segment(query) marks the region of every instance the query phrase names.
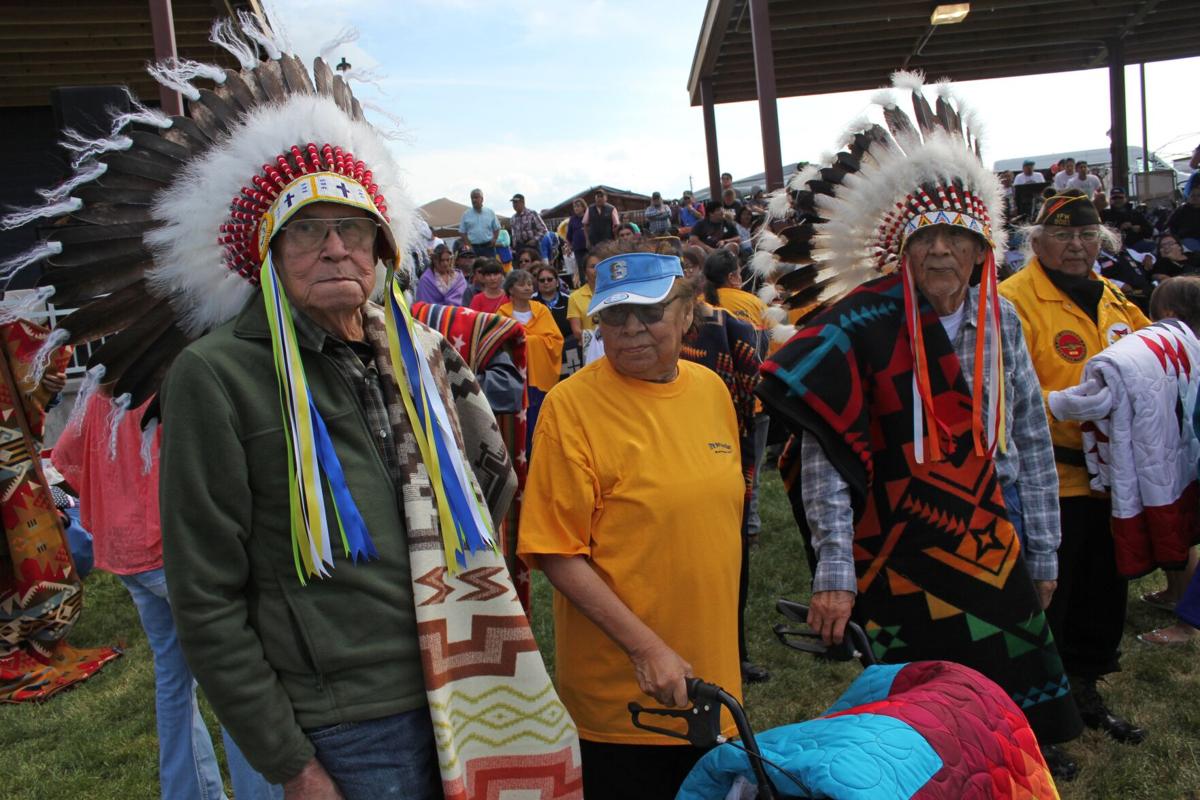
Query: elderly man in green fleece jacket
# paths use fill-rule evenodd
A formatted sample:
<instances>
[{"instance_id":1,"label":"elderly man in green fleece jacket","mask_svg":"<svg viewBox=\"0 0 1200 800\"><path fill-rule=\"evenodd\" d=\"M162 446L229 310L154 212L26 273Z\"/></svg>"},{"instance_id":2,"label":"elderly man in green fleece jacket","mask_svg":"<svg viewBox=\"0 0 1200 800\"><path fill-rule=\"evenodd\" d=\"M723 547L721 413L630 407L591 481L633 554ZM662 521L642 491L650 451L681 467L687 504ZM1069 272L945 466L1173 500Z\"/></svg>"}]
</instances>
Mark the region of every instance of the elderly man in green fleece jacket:
<instances>
[{"instance_id":1,"label":"elderly man in green fleece jacket","mask_svg":"<svg viewBox=\"0 0 1200 800\"><path fill-rule=\"evenodd\" d=\"M164 428L161 493L168 582L182 645L207 695L249 759L271 779L283 783L287 798L376 797L401 787L406 798L441 797L437 753L423 679L402 491L408 487L409 454L400 452L388 408L396 382L381 380L379 349L383 310L367 301L375 285L378 222L362 210L333 203L312 203L291 217L271 245L276 271L288 299L308 383L379 559L353 565L338 558L328 577L300 583L290 530L288 442L280 413L279 390L266 305L257 295L236 318L189 346L171 367L162 392ZM446 373L468 371L442 341ZM371 758L394 765L377 780L368 766ZM506 460L497 474L502 485L512 476ZM467 445L476 438L459 412Z\"/></svg>"}]
</instances>

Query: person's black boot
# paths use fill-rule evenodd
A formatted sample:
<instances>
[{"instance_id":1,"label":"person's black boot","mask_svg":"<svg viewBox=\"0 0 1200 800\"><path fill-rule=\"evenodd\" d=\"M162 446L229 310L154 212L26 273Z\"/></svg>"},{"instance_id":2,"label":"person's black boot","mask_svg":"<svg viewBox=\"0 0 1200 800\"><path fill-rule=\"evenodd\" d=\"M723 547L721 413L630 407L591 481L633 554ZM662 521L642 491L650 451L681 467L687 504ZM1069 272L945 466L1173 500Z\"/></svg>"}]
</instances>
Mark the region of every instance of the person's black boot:
<instances>
[{"instance_id":1,"label":"person's black boot","mask_svg":"<svg viewBox=\"0 0 1200 800\"><path fill-rule=\"evenodd\" d=\"M765 668L748 661L743 661L741 664L742 677L745 682L750 684L767 682L771 678L769 671Z\"/></svg>"},{"instance_id":2,"label":"person's black boot","mask_svg":"<svg viewBox=\"0 0 1200 800\"><path fill-rule=\"evenodd\" d=\"M1130 721L1116 715L1108 708L1098 690L1095 680L1072 678L1071 683L1074 697L1084 724L1090 728L1104 731L1107 735L1119 742L1129 744L1139 744L1145 740L1148 731L1135 725Z\"/></svg>"},{"instance_id":3,"label":"person's black boot","mask_svg":"<svg viewBox=\"0 0 1200 800\"><path fill-rule=\"evenodd\" d=\"M1040 748L1049 770L1056 782L1070 782L1076 778L1079 770L1077 765L1062 748L1056 745L1045 745Z\"/></svg>"}]
</instances>

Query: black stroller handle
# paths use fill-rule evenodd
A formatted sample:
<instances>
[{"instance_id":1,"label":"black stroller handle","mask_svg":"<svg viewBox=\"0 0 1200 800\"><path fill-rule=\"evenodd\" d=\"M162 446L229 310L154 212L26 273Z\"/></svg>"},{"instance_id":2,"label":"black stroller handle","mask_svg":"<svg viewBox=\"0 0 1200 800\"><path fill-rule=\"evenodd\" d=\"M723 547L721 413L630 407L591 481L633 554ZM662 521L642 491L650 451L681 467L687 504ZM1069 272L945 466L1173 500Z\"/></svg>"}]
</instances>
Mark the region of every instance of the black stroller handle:
<instances>
[{"instance_id":1,"label":"black stroller handle","mask_svg":"<svg viewBox=\"0 0 1200 800\"><path fill-rule=\"evenodd\" d=\"M833 660L844 661L858 659L864 667L875 664L876 660L868 638L864 630L856 623L848 619L842 643L835 645L826 645L821 638L820 634L807 627L808 605L782 598L777 601L777 610L789 621L806 626L801 629L794 629L782 623L774 626L773 630L780 642L790 648Z\"/></svg>"},{"instance_id":2,"label":"black stroller handle","mask_svg":"<svg viewBox=\"0 0 1200 800\"><path fill-rule=\"evenodd\" d=\"M696 747L706 749L725 743L727 739L721 732L721 707L728 709L735 723L742 746L750 756L749 760L757 780L759 800L773 800L776 796L774 788L763 767L761 753L740 702L722 688L694 677L685 678L688 697L692 702L691 707L682 709L646 708L636 702L630 702L628 706L634 727L689 742ZM686 720L687 733L642 723L640 717L644 714Z\"/></svg>"}]
</instances>

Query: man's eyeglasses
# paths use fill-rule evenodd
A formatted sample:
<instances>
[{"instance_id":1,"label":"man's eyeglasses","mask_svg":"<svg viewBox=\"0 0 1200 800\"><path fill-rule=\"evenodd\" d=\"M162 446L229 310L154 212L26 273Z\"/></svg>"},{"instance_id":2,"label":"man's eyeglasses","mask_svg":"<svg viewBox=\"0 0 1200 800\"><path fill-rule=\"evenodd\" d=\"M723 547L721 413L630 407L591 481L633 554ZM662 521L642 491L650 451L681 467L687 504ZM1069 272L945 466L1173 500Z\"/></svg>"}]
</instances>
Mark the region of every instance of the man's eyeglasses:
<instances>
[{"instance_id":1,"label":"man's eyeglasses","mask_svg":"<svg viewBox=\"0 0 1200 800\"><path fill-rule=\"evenodd\" d=\"M360 249L373 244L380 225L376 220L363 217L349 217L332 219L316 218L293 220L282 229L287 232L289 241L294 248L301 251L310 251L319 248L324 242L329 231L334 228L345 246L350 249Z\"/></svg>"},{"instance_id":2,"label":"man's eyeglasses","mask_svg":"<svg viewBox=\"0 0 1200 800\"><path fill-rule=\"evenodd\" d=\"M539 283L557 283L557 278L550 276L545 276L543 277L539 277L538 280Z\"/></svg>"},{"instance_id":3,"label":"man's eyeglasses","mask_svg":"<svg viewBox=\"0 0 1200 800\"><path fill-rule=\"evenodd\" d=\"M596 315L603 324L615 327L624 326L631 314L643 325L650 325L660 322L663 318L668 307L679 298L678 296L667 301L651 305L629 304L623 304L599 310Z\"/></svg>"},{"instance_id":4,"label":"man's eyeglasses","mask_svg":"<svg viewBox=\"0 0 1200 800\"><path fill-rule=\"evenodd\" d=\"M1101 232L1093 229L1075 232L1065 231L1054 231L1047 234L1054 242L1061 244L1067 244L1077 237L1084 244L1093 244L1101 240Z\"/></svg>"}]
</instances>

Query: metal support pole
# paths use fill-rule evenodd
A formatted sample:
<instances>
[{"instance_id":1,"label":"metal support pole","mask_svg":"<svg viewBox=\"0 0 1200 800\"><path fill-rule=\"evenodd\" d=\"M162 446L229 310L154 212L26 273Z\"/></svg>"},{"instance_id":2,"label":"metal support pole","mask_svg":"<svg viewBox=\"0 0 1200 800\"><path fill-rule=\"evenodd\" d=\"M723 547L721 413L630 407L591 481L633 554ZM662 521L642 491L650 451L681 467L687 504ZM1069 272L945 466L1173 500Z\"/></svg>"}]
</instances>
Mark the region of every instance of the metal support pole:
<instances>
[{"instance_id":1,"label":"metal support pole","mask_svg":"<svg viewBox=\"0 0 1200 800\"><path fill-rule=\"evenodd\" d=\"M1107 43L1109 74L1111 124L1111 162L1110 187L1127 183L1129 178L1124 65L1124 47L1121 39L1113 39Z\"/></svg>"},{"instance_id":2,"label":"metal support pole","mask_svg":"<svg viewBox=\"0 0 1200 800\"><path fill-rule=\"evenodd\" d=\"M751 29L764 160L765 178L768 191L783 188L783 174L776 92L776 85L772 42L767 0L750 0L749 5Z\"/></svg>"},{"instance_id":3,"label":"metal support pole","mask_svg":"<svg viewBox=\"0 0 1200 800\"><path fill-rule=\"evenodd\" d=\"M1145 64L1143 61L1139 66L1141 109L1141 123L1142 131L1143 167L1142 171L1147 174L1150 170L1150 153L1148 145L1147 107L1145 73Z\"/></svg>"},{"instance_id":4,"label":"metal support pole","mask_svg":"<svg viewBox=\"0 0 1200 800\"><path fill-rule=\"evenodd\" d=\"M164 59L177 56L171 0L149 0L149 8L151 18L155 60L160 61ZM161 85L159 89L161 111L172 116L179 116L183 114L183 103L180 93Z\"/></svg>"},{"instance_id":5,"label":"metal support pole","mask_svg":"<svg viewBox=\"0 0 1200 800\"><path fill-rule=\"evenodd\" d=\"M720 175L715 114L715 105L711 77L706 76L700 79L700 89L705 133L710 197L710 203L715 202L720 203Z\"/></svg>"}]
</instances>

